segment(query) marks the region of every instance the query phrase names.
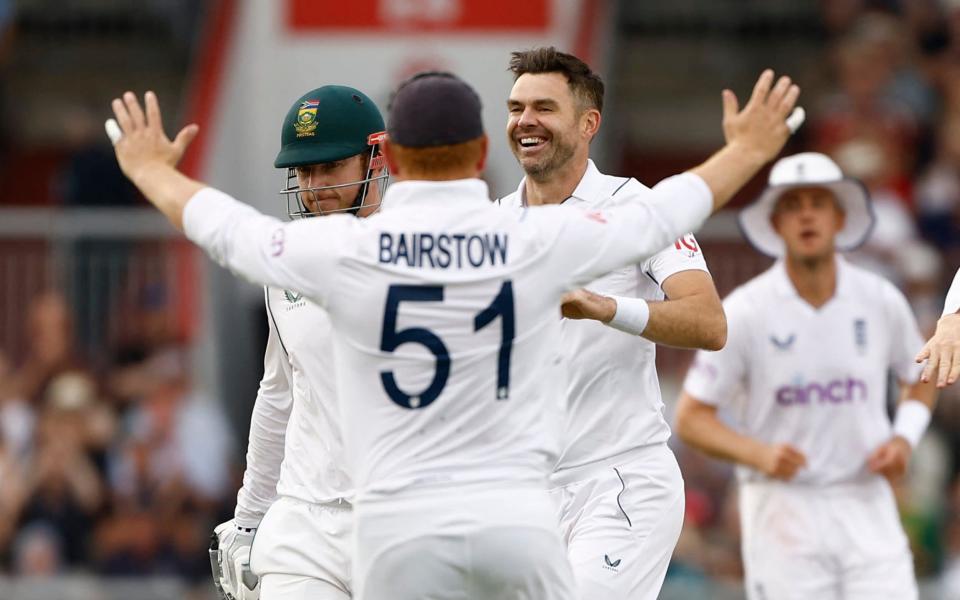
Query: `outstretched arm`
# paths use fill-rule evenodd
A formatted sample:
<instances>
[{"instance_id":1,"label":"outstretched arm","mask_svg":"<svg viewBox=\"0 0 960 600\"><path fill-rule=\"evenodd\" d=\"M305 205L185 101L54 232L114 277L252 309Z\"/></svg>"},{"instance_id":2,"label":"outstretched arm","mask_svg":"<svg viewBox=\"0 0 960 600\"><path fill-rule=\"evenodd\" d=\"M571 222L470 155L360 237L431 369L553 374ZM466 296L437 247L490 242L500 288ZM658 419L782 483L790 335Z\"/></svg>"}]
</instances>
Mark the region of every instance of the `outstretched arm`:
<instances>
[{"instance_id":1,"label":"outstretched arm","mask_svg":"<svg viewBox=\"0 0 960 600\"><path fill-rule=\"evenodd\" d=\"M567 214L556 235L563 241L550 256L569 273L571 287L580 286L611 270L640 261L666 246L685 232L696 231L711 213L725 206L737 191L751 179L764 164L777 156L792 132L785 121L795 106L800 89L787 77L781 77L774 86L774 73L767 69L759 78L749 101L741 111L735 97L729 90L724 91L724 110L723 125L727 144L704 163L685 173L665 179L652 188L645 202L619 205L607 210L589 212L575 217ZM550 220L537 214L537 219Z\"/></svg>"}]
</instances>

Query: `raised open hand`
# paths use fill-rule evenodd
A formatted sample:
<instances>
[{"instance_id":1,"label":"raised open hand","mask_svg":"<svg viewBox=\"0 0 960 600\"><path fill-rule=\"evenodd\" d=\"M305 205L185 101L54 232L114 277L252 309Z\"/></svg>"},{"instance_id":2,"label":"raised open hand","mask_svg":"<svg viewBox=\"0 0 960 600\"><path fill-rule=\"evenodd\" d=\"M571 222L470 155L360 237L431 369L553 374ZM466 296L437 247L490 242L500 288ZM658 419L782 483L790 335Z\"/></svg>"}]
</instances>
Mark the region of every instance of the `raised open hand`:
<instances>
[{"instance_id":1,"label":"raised open hand","mask_svg":"<svg viewBox=\"0 0 960 600\"><path fill-rule=\"evenodd\" d=\"M159 105L156 95L150 91L146 92L144 99L145 112L141 107L135 94L128 91L120 98L114 99L111 104L116 119L107 120L105 127L114 145L118 162L125 175L136 183L138 177L152 166L160 164L172 167L178 163L189 145L197 135L199 128L194 124L188 125L182 129L172 142L165 134Z\"/></svg>"},{"instance_id":2,"label":"raised open hand","mask_svg":"<svg viewBox=\"0 0 960 600\"><path fill-rule=\"evenodd\" d=\"M780 152L792 132L803 121L802 112L798 111L797 116L792 115L801 89L786 76L781 76L774 85L774 72L768 68L760 76L755 85L750 99L741 111L736 95L728 88L722 91L723 109L723 129L727 143L754 155L763 162L771 160ZM792 123L788 126L788 115Z\"/></svg>"}]
</instances>

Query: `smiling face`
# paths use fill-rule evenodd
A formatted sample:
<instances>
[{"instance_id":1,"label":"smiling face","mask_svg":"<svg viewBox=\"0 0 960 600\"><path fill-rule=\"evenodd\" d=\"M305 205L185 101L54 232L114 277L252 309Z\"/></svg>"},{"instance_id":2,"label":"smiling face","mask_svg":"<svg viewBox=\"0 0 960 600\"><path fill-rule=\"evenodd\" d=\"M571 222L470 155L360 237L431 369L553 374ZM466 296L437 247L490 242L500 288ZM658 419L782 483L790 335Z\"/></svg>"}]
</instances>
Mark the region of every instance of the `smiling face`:
<instances>
[{"instance_id":1,"label":"smiling face","mask_svg":"<svg viewBox=\"0 0 960 600\"><path fill-rule=\"evenodd\" d=\"M568 167L572 160L585 162L589 152L589 143L599 128L600 114L597 109L584 106L582 101L572 92L565 75L558 73L525 73L516 80L507 103L509 115L507 125L507 134L509 146L527 175L536 180L543 180Z\"/></svg>"},{"instance_id":2,"label":"smiling face","mask_svg":"<svg viewBox=\"0 0 960 600\"><path fill-rule=\"evenodd\" d=\"M299 197L308 212L318 215L347 210L351 208L362 188L362 183L340 187L329 187L361 181L366 177L367 164L365 155L359 154L339 161L296 167L297 180L300 190ZM365 206L358 211L358 216L366 216L375 210L379 200L379 186L373 184L368 185Z\"/></svg>"},{"instance_id":3,"label":"smiling face","mask_svg":"<svg viewBox=\"0 0 960 600\"><path fill-rule=\"evenodd\" d=\"M771 221L774 228L784 241L788 258L804 261L825 259L831 257L835 251L835 237L844 228L845 215L834 195L829 189L818 187L799 187L784 192L777 201L771 216Z\"/></svg>"}]
</instances>

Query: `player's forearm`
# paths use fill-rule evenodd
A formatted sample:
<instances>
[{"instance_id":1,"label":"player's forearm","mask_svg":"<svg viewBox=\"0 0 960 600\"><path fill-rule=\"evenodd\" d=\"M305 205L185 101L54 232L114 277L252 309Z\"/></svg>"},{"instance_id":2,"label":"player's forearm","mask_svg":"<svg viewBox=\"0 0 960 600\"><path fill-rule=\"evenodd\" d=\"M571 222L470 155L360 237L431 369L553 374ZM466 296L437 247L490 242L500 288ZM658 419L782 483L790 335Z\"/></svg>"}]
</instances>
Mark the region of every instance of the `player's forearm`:
<instances>
[{"instance_id":1,"label":"player's forearm","mask_svg":"<svg viewBox=\"0 0 960 600\"><path fill-rule=\"evenodd\" d=\"M727 329L724 311L714 297L704 294L688 296L680 299L657 302L648 302L649 310L649 320L642 334L643 337L656 343L682 348L701 349L716 351L722 349L726 341Z\"/></svg>"},{"instance_id":2,"label":"player's forearm","mask_svg":"<svg viewBox=\"0 0 960 600\"><path fill-rule=\"evenodd\" d=\"M691 399L682 399L677 411L675 431L682 441L711 457L756 468L756 460L762 454L763 444L757 440L733 431L717 418L715 409L704 407L693 408L688 404L698 402Z\"/></svg>"},{"instance_id":3,"label":"player's forearm","mask_svg":"<svg viewBox=\"0 0 960 600\"><path fill-rule=\"evenodd\" d=\"M158 162L146 167L135 173L131 174L130 179L149 201L163 213L177 229L183 231L183 212L186 205L191 198L205 186L199 182L195 181L168 165Z\"/></svg>"},{"instance_id":4,"label":"player's forearm","mask_svg":"<svg viewBox=\"0 0 960 600\"><path fill-rule=\"evenodd\" d=\"M740 189L771 159L752 148L732 143L724 146L706 161L689 172L698 176L705 182L712 192L713 204L713 210L717 211L729 202L739 189Z\"/></svg>"}]
</instances>

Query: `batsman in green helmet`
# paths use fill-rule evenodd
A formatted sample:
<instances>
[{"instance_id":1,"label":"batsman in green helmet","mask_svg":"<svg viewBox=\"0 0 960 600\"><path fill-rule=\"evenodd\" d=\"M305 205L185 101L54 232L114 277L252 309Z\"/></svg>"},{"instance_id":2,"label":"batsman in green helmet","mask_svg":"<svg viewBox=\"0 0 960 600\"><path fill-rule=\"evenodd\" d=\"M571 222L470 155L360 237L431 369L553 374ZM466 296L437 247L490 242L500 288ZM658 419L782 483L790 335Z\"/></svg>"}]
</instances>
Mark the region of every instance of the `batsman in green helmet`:
<instances>
[{"instance_id":1,"label":"batsman in green helmet","mask_svg":"<svg viewBox=\"0 0 960 600\"><path fill-rule=\"evenodd\" d=\"M267 286L264 297L269 331L263 372L251 420L246 468L233 519L217 526L211 539L210 556L215 585L224 600L297 600L349 600L352 596L350 535L352 530L352 483L345 470L331 382L335 379L330 320L323 309L291 291ZM345 86L324 86L302 95L287 112L281 129L281 147L274 164L287 172L283 193L290 218L346 213L364 217L377 211L388 176L379 148L384 135L384 121L375 103L360 91Z\"/></svg>"},{"instance_id":2,"label":"batsman in green helmet","mask_svg":"<svg viewBox=\"0 0 960 600\"><path fill-rule=\"evenodd\" d=\"M346 86L329 85L307 92L295 102L284 117L281 133L281 148L274 163L274 167L286 169L285 184L280 193L287 198L288 215L292 218L347 212L366 217L377 210L388 176L379 147L384 135L384 122L379 110L372 100L360 91Z\"/></svg>"}]
</instances>

